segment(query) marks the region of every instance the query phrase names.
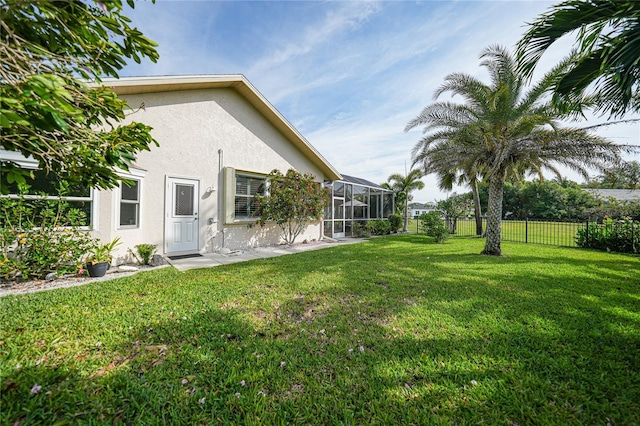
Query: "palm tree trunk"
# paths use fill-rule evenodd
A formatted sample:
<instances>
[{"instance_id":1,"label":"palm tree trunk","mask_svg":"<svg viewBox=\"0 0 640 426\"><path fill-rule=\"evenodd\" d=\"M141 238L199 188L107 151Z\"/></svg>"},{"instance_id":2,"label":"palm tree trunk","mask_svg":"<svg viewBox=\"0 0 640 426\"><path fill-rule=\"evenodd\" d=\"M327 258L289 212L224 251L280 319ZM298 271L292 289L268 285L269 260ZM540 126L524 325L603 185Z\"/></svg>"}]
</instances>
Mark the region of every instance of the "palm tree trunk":
<instances>
[{"instance_id":1,"label":"palm tree trunk","mask_svg":"<svg viewBox=\"0 0 640 426\"><path fill-rule=\"evenodd\" d=\"M407 196L405 201L404 218L404 223L403 232L406 233L408 232L408 213L409 213L408 209L408 205L409 197Z\"/></svg>"},{"instance_id":2,"label":"palm tree trunk","mask_svg":"<svg viewBox=\"0 0 640 426\"><path fill-rule=\"evenodd\" d=\"M487 218L486 240L485 247L481 254L499 256L501 256L501 243L500 239L501 233L501 222L503 198L504 177L502 173L496 172L490 178Z\"/></svg>"},{"instance_id":3,"label":"palm tree trunk","mask_svg":"<svg viewBox=\"0 0 640 426\"><path fill-rule=\"evenodd\" d=\"M482 215L479 196L477 179L471 183L472 193L473 193L474 211L476 226L476 236L482 236L483 229L482 222Z\"/></svg>"}]
</instances>

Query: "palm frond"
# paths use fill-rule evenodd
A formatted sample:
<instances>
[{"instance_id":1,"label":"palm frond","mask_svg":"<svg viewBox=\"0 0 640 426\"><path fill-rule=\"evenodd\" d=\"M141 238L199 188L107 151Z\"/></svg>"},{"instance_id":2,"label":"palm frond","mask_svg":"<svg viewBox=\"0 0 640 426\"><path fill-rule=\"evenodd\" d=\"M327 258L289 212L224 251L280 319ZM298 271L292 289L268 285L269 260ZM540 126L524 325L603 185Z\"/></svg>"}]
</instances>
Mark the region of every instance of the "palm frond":
<instances>
[{"instance_id":1,"label":"palm frond","mask_svg":"<svg viewBox=\"0 0 640 426\"><path fill-rule=\"evenodd\" d=\"M517 54L519 63L518 68L524 75L530 76L539 60L548 47L565 34L578 29L578 48L574 53L574 58L563 75L552 87L554 104L567 111L575 110L581 107L581 102L595 98L598 102L591 102L596 111L609 114L610 117L620 117L628 112L640 112L640 0L569 0L554 6L550 12L539 17L532 25L518 45Z\"/></svg>"}]
</instances>

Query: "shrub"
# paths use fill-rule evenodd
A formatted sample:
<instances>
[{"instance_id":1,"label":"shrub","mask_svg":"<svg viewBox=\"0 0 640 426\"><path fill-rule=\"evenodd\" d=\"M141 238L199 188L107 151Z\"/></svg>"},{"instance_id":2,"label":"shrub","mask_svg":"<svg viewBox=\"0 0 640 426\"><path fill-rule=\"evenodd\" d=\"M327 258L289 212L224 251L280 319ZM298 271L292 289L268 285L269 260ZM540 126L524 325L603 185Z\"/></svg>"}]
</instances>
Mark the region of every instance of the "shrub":
<instances>
[{"instance_id":1,"label":"shrub","mask_svg":"<svg viewBox=\"0 0 640 426\"><path fill-rule=\"evenodd\" d=\"M352 231L353 237L370 237L371 233L368 227L359 222L354 221L353 224Z\"/></svg>"},{"instance_id":2,"label":"shrub","mask_svg":"<svg viewBox=\"0 0 640 426\"><path fill-rule=\"evenodd\" d=\"M146 244L139 244L135 246L136 252L133 252L130 248L128 251L140 264L144 265L148 265L152 257L155 253L157 248L156 245L152 244L144 243Z\"/></svg>"},{"instance_id":3,"label":"shrub","mask_svg":"<svg viewBox=\"0 0 640 426\"><path fill-rule=\"evenodd\" d=\"M78 226L86 224L86 215L78 209L70 208L68 203L59 197L57 200L25 198L24 194L28 188L23 187L17 199L0 198L0 214L2 218L2 228L0 228L0 279L7 280L42 278L52 272L61 275L82 272L82 257L97 245L97 241Z\"/></svg>"},{"instance_id":4,"label":"shrub","mask_svg":"<svg viewBox=\"0 0 640 426\"><path fill-rule=\"evenodd\" d=\"M389 234L391 230L391 226L389 221L381 219L375 219L368 222L366 226L373 235L382 235Z\"/></svg>"},{"instance_id":5,"label":"shrub","mask_svg":"<svg viewBox=\"0 0 640 426\"><path fill-rule=\"evenodd\" d=\"M397 233L400 228L402 227L403 223L403 218L401 215L397 214L390 214L388 218L389 223L391 232L396 233Z\"/></svg>"},{"instance_id":6,"label":"shrub","mask_svg":"<svg viewBox=\"0 0 640 426\"><path fill-rule=\"evenodd\" d=\"M621 220L617 220L605 218L602 223L590 222L586 227L578 229L576 237L576 242L579 247L592 248L602 250L631 253L640 253L640 223L628 217Z\"/></svg>"},{"instance_id":7,"label":"shrub","mask_svg":"<svg viewBox=\"0 0 640 426\"><path fill-rule=\"evenodd\" d=\"M629 201L621 202L612 198L605 201L603 206L594 207L585 210L583 216L590 221L602 221L607 218L623 220L628 217L636 221L640 221L640 201Z\"/></svg>"},{"instance_id":8,"label":"shrub","mask_svg":"<svg viewBox=\"0 0 640 426\"><path fill-rule=\"evenodd\" d=\"M289 169L285 175L275 169L266 177L269 184L268 194L264 195L258 193L254 196L257 207L256 213L259 217L256 223L263 226L268 222L274 222L281 228L282 237L286 244L293 244L298 235L303 232L309 223L321 218L324 210L330 202L328 190L320 185L312 174L306 173L302 174L293 169Z\"/></svg>"},{"instance_id":9,"label":"shrub","mask_svg":"<svg viewBox=\"0 0 640 426\"><path fill-rule=\"evenodd\" d=\"M420 222L422 230L427 236L434 238L437 243L444 243L451 233L443 221L441 212L435 211L427 213L423 213L418 219Z\"/></svg>"}]
</instances>

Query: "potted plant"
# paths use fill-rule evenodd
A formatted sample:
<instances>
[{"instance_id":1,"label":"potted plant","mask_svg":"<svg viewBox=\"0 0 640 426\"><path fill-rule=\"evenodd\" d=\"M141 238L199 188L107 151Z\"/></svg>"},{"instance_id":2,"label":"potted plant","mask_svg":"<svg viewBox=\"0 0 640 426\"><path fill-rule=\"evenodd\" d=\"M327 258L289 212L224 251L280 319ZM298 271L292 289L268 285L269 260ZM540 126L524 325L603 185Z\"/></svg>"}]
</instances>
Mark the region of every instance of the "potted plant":
<instances>
[{"instance_id":1,"label":"potted plant","mask_svg":"<svg viewBox=\"0 0 640 426\"><path fill-rule=\"evenodd\" d=\"M99 245L89 252L86 262L86 267L91 277L100 277L105 275L110 266L110 263L112 259L112 253L116 246L120 245L120 238L118 237L109 243Z\"/></svg>"}]
</instances>

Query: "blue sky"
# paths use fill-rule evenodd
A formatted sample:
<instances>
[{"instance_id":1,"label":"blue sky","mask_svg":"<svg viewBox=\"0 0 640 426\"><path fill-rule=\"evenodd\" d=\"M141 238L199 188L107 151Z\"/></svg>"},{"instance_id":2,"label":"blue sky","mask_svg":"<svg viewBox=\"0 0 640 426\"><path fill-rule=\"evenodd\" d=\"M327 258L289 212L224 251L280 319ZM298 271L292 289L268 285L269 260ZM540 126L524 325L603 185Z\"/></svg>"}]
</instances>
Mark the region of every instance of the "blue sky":
<instances>
[{"instance_id":1,"label":"blue sky","mask_svg":"<svg viewBox=\"0 0 640 426\"><path fill-rule=\"evenodd\" d=\"M433 100L433 94L449 73L464 72L485 80L487 75L479 66L478 54L487 46L498 44L512 48L526 29L525 23L533 20L553 3L544 1L394 1L376 2L354 1L254 1L158 1L154 3L137 1L135 10L126 13L143 33L159 43L160 59L156 65L148 61L127 66L120 76L223 74L244 74L252 83L341 173L358 176L381 184L391 173L403 173L411 164L411 150L422 134L419 129L404 134L404 126ZM640 123L607 127L601 133L616 142L640 145ZM539 69L546 70L559 61L570 48L573 40L567 37L545 55ZM446 194L438 190L433 176L426 176L424 190L414 193L414 200L423 202L444 199ZM580 125L607 121L603 118L596 118ZM569 177L579 181L578 175L568 173Z\"/></svg>"}]
</instances>

